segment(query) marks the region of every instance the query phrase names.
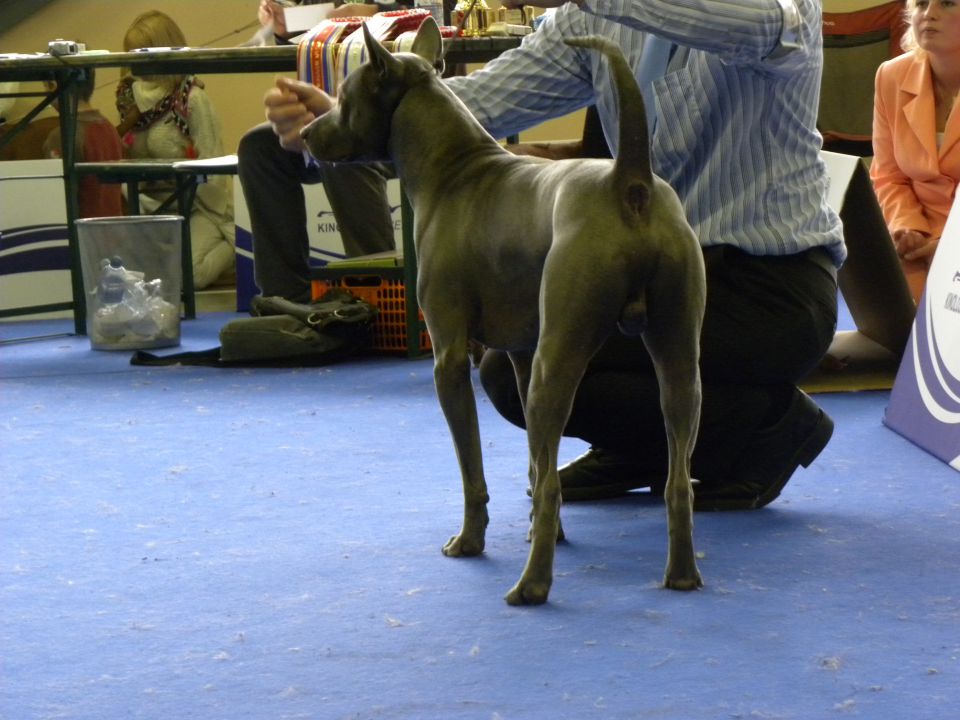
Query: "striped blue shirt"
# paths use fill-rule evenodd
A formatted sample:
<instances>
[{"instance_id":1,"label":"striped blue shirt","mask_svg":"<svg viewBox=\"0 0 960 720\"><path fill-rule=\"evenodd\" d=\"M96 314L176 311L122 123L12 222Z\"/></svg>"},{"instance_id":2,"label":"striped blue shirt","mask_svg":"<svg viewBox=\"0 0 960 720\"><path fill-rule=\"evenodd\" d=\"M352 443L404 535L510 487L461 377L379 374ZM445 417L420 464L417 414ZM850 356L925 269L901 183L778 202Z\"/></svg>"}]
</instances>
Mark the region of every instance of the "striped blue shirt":
<instances>
[{"instance_id":1,"label":"striped blue shirt","mask_svg":"<svg viewBox=\"0 0 960 720\"><path fill-rule=\"evenodd\" d=\"M791 254L821 245L828 249L838 267L846 256L839 219L826 203L827 175L819 154L822 140L815 127L822 65L821 4L815 0L639 0L584 0L583 9L571 3L561 7L516 49L509 51L468 77L449 78L449 85L494 137L504 137L595 103L610 147L615 150L618 133L616 100L604 59L594 51L566 46L562 38L595 34L617 41L644 88L643 50L650 31L679 45L666 73L654 80L644 93L658 115L652 136L654 170L676 190L702 245L731 244L755 256ZM800 11L792 26L785 22L784 4Z\"/></svg>"}]
</instances>

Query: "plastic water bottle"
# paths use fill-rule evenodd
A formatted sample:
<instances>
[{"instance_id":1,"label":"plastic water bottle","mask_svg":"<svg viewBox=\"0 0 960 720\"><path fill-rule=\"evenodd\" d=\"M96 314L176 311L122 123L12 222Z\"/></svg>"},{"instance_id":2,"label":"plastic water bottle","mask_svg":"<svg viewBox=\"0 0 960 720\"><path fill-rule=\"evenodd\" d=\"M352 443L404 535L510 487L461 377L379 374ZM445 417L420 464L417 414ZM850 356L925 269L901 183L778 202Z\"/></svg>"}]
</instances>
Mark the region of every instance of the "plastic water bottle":
<instances>
[{"instance_id":1,"label":"plastic water bottle","mask_svg":"<svg viewBox=\"0 0 960 720\"><path fill-rule=\"evenodd\" d=\"M103 305L120 303L123 299L126 285L126 272L122 260L119 256L114 256L107 260L103 260L101 273L98 288L98 298Z\"/></svg>"},{"instance_id":2,"label":"plastic water bottle","mask_svg":"<svg viewBox=\"0 0 960 720\"><path fill-rule=\"evenodd\" d=\"M415 8L428 9L439 27L444 25L444 10L441 0L415 0Z\"/></svg>"}]
</instances>

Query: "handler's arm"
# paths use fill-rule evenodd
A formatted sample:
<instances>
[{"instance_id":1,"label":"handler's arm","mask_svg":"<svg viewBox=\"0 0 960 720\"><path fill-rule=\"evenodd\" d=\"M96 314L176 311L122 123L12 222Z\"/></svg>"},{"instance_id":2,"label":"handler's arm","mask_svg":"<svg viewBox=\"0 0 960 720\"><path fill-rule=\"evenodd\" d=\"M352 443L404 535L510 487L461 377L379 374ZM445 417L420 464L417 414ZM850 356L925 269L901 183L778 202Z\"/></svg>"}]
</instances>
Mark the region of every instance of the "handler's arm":
<instances>
[{"instance_id":1,"label":"handler's arm","mask_svg":"<svg viewBox=\"0 0 960 720\"><path fill-rule=\"evenodd\" d=\"M487 131L496 138L501 139L518 133L551 118L560 117L594 103L594 89L588 65L590 56L588 51L566 45L562 40L566 37L580 37L587 33L581 12L564 8L554 15L547 16L536 32L526 36L519 47L505 52L470 75L447 78L446 83L465 104Z\"/></svg>"},{"instance_id":2,"label":"handler's arm","mask_svg":"<svg viewBox=\"0 0 960 720\"><path fill-rule=\"evenodd\" d=\"M681 3L670 0L579 0L578 4L583 11L606 18L635 29L656 34L678 44L718 54L733 64L765 64L773 67L803 62L808 51L818 39L812 35L821 32L819 9L815 0L691 0Z\"/></svg>"},{"instance_id":3,"label":"handler's arm","mask_svg":"<svg viewBox=\"0 0 960 720\"><path fill-rule=\"evenodd\" d=\"M312 120L330 110L335 104L334 99L322 90L310 84L281 76L276 78L276 86L268 91L264 97L265 115L279 138L281 146L290 151L302 152L306 149L299 132Z\"/></svg>"}]
</instances>

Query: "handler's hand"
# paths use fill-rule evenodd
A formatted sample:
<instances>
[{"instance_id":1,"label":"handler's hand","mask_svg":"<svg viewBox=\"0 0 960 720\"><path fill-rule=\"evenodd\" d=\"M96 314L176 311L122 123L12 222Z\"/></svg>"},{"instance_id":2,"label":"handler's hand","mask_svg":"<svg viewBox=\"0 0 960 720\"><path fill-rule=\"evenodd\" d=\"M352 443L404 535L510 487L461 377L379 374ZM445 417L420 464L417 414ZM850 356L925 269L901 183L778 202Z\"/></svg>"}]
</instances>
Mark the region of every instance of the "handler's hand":
<instances>
[{"instance_id":1,"label":"handler's hand","mask_svg":"<svg viewBox=\"0 0 960 720\"><path fill-rule=\"evenodd\" d=\"M325 92L310 84L281 76L276 78L276 87L270 89L264 96L265 115L267 120L272 126L280 141L281 146L290 151L303 151L306 147L300 136L300 130L315 118L329 111L335 104L334 99Z\"/></svg>"}]
</instances>

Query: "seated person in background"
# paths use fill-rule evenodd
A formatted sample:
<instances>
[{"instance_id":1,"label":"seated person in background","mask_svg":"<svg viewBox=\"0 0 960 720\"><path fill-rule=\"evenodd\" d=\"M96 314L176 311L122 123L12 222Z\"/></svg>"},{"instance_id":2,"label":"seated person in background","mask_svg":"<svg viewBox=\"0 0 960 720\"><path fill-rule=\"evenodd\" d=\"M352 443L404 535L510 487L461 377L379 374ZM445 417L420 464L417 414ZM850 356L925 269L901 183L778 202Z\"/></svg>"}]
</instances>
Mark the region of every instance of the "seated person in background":
<instances>
[{"instance_id":1,"label":"seated person in background","mask_svg":"<svg viewBox=\"0 0 960 720\"><path fill-rule=\"evenodd\" d=\"M124 75L117 88L117 107L121 120L118 129L128 157L136 159L191 159L216 157L224 154L219 119L201 82L193 75L139 76ZM215 176L199 186L190 219L194 282L197 289L207 287L222 277L231 275L235 266L233 209L227 176ZM179 47L187 45L182 31L170 17L158 11L149 11L137 17L127 31L123 43L124 51L142 47ZM144 212L155 210L169 194L171 188L151 186L140 196Z\"/></svg>"},{"instance_id":2,"label":"seated person in background","mask_svg":"<svg viewBox=\"0 0 960 720\"><path fill-rule=\"evenodd\" d=\"M113 124L89 103L95 87L95 72L91 67L86 75L76 81L78 97L76 139L76 162L107 162L121 159L123 155L120 139ZM81 175L78 186L79 218L117 216L124 214L120 184L102 183L93 175ZM61 135L59 126L49 134L43 146L43 157L59 159L62 155ZM46 92L52 92L57 88L54 82L45 82ZM59 103L54 101L54 107L59 109Z\"/></svg>"},{"instance_id":3,"label":"seated person in background","mask_svg":"<svg viewBox=\"0 0 960 720\"><path fill-rule=\"evenodd\" d=\"M597 55L565 45L564 38L594 34L616 38L640 83L652 121L652 163L656 172L674 187L704 250L708 293L701 343L703 398L700 431L692 462L696 509L755 509L773 502L798 466L812 463L832 437L833 421L796 385L822 358L834 336L837 318L837 268L845 258L841 224L826 202L827 173L820 156L821 137L815 129L822 58L821 4L816 0L699 0L695 4L664 0L585 0L563 4L516 47L467 76L447 79L448 85L495 138L512 134L595 103L607 140L618 138L617 100L604 64ZM667 466L666 443L658 382L641 338L613 335L592 360L579 387L564 434L590 442L591 451L559 471L564 500L608 498L638 487L663 487ZM302 125L331 108L331 97L312 86L280 77L265 97L266 115L290 157L302 163ZM494 407L512 423L525 425L512 365L504 352L486 351L479 376ZM299 293L309 272L292 235L275 244L255 247L257 266L282 267L292 279L287 291ZM285 189L275 188L271 200L286 204ZM369 208L357 207L352 215L372 213ZM558 0L538 0L536 4L557 4ZM264 255L276 251L282 260Z\"/></svg>"},{"instance_id":4,"label":"seated person in background","mask_svg":"<svg viewBox=\"0 0 960 720\"><path fill-rule=\"evenodd\" d=\"M385 202L386 178L381 170L373 166L309 165L301 154L284 151L269 124L262 124L248 131L240 141L238 149L238 174L249 213L254 244L256 284L265 296L279 296L299 302L310 302L309 251L303 184L323 183L325 193L337 218L351 217L349 222L339 224L345 254L349 257L388 251L395 249L393 218ZM272 29L277 43L284 43L288 35L283 19L283 6L275 0L261 0L258 13L261 24ZM369 16L379 11L397 9L399 4L352 4L339 5L330 16ZM351 208L363 208L358 212L351 212Z\"/></svg>"},{"instance_id":5,"label":"seated person in background","mask_svg":"<svg viewBox=\"0 0 960 720\"><path fill-rule=\"evenodd\" d=\"M261 32L257 34L262 40L264 44L289 44L289 38L294 34L287 30L284 14L284 8L291 5L313 5L328 2L330 0L302 0L298 2L278 2L278 0L260 0L258 10L258 19L262 27ZM377 4L349 3L335 2L336 6L330 13L328 17L354 17L359 16L368 17L382 10L394 9L399 6L394 3Z\"/></svg>"},{"instance_id":6,"label":"seated person in background","mask_svg":"<svg viewBox=\"0 0 960 720\"><path fill-rule=\"evenodd\" d=\"M955 197L960 176L960 105L960 5L954 0L907 0L908 28L903 41L907 53L882 64L876 73L873 134L874 156L870 172L885 220L892 236L914 300L918 303L924 289L929 268Z\"/></svg>"},{"instance_id":7,"label":"seated person in background","mask_svg":"<svg viewBox=\"0 0 960 720\"><path fill-rule=\"evenodd\" d=\"M4 141L0 148L0 161L34 160L43 158L43 146L48 136L60 123L58 117L51 115L39 117L27 123L25 127L17 128L22 115L16 106L18 98L0 96L0 141ZM0 93L19 93L19 82L0 82Z\"/></svg>"}]
</instances>

